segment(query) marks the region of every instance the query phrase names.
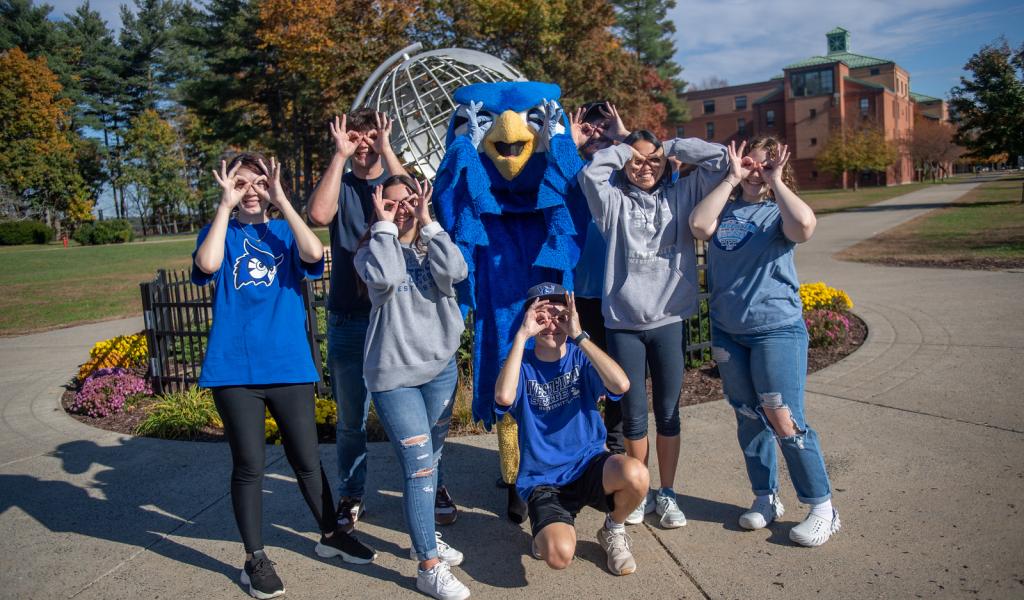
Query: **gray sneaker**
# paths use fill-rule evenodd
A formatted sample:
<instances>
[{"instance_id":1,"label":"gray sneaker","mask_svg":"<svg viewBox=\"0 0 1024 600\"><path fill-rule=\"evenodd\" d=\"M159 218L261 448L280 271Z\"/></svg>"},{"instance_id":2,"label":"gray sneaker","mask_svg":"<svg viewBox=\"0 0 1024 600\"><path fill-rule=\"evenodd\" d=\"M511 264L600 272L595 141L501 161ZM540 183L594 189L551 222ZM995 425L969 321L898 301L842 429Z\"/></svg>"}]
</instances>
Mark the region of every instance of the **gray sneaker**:
<instances>
[{"instance_id":1,"label":"gray sneaker","mask_svg":"<svg viewBox=\"0 0 1024 600\"><path fill-rule=\"evenodd\" d=\"M755 499L750 509L739 517L739 525L745 529L752 530L762 529L775 520L784 515L784 507L777 494L770 494L767 499Z\"/></svg>"},{"instance_id":2,"label":"gray sneaker","mask_svg":"<svg viewBox=\"0 0 1024 600\"><path fill-rule=\"evenodd\" d=\"M676 498L672 496L664 495L659 492L656 498L656 511L660 517L660 523L662 527L669 529L682 527L687 524L686 518L684 514L678 506Z\"/></svg>"},{"instance_id":3,"label":"gray sneaker","mask_svg":"<svg viewBox=\"0 0 1024 600\"><path fill-rule=\"evenodd\" d=\"M810 513L805 520L790 530L789 536L792 541L803 546L812 547L823 545L831 536L841 528L841 524L837 510L833 508L833 513L831 521Z\"/></svg>"},{"instance_id":4,"label":"gray sneaker","mask_svg":"<svg viewBox=\"0 0 1024 600\"><path fill-rule=\"evenodd\" d=\"M598 542L607 554L607 564L611 573L619 576L631 574L636 570L636 564L631 551L631 541L624 528L615 530L602 527L597 533Z\"/></svg>"},{"instance_id":5,"label":"gray sneaker","mask_svg":"<svg viewBox=\"0 0 1024 600\"><path fill-rule=\"evenodd\" d=\"M450 566L442 560L429 570L417 570L417 589L422 592L440 600L464 600L470 597L470 590L451 573Z\"/></svg>"},{"instance_id":6,"label":"gray sneaker","mask_svg":"<svg viewBox=\"0 0 1024 600\"><path fill-rule=\"evenodd\" d=\"M654 490L648 490L648 492L641 502L627 517L624 524L631 525L641 524L644 521L645 515L654 512L655 508L654 495Z\"/></svg>"},{"instance_id":7,"label":"gray sneaker","mask_svg":"<svg viewBox=\"0 0 1024 600\"><path fill-rule=\"evenodd\" d=\"M438 558L451 566L457 566L461 564L464 558L463 553L455 549L442 540L441 532L435 531L436 545L438 554ZM410 558L418 561L418 557L415 548L410 548Z\"/></svg>"}]
</instances>

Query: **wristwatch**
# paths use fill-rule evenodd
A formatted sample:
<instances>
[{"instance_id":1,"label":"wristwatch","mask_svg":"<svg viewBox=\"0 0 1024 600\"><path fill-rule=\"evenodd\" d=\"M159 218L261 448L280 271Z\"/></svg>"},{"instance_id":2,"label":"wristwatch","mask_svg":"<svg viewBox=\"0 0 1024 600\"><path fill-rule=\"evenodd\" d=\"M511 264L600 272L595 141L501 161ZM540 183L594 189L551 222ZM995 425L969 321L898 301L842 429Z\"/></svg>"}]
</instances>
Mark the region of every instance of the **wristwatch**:
<instances>
[{"instance_id":1,"label":"wristwatch","mask_svg":"<svg viewBox=\"0 0 1024 600\"><path fill-rule=\"evenodd\" d=\"M582 341L592 338L586 331L582 331L579 335L573 338L573 340L576 345L581 345Z\"/></svg>"}]
</instances>

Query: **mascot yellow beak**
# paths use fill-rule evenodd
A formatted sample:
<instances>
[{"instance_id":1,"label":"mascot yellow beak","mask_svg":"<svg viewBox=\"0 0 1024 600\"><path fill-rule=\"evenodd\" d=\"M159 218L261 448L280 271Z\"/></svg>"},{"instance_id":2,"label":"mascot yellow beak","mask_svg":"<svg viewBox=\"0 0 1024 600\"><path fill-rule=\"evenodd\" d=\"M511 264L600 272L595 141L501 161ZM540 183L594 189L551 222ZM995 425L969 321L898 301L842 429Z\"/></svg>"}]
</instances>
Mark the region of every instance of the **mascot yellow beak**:
<instances>
[{"instance_id":1,"label":"mascot yellow beak","mask_svg":"<svg viewBox=\"0 0 1024 600\"><path fill-rule=\"evenodd\" d=\"M532 155L535 147L537 135L526 123L522 115L507 109L496 119L483 141L484 150L502 176L507 180L512 180L520 173Z\"/></svg>"}]
</instances>

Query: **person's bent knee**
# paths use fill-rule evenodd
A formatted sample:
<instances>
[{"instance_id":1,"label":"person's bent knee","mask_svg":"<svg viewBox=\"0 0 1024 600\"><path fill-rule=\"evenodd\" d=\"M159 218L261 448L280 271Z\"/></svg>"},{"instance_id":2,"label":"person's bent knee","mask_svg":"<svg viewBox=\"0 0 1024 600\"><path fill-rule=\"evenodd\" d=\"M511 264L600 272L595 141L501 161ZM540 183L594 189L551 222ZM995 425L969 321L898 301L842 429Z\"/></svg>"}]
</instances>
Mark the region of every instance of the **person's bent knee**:
<instances>
[{"instance_id":1,"label":"person's bent knee","mask_svg":"<svg viewBox=\"0 0 1024 600\"><path fill-rule=\"evenodd\" d=\"M650 476L648 468L639 460L633 457L623 456L626 460L622 464L623 477L631 489L645 491L649 488L649 482Z\"/></svg>"},{"instance_id":2,"label":"person's bent knee","mask_svg":"<svg viewBox=\"0 0 1024 600\"><path fill-rule=\"evenodd\" d=\"M570 566L574 557L574 547L566 542L557 542L549 545L544 557L546 564L551 568L557 570L564 570Z\"/></svg>"}]
</instances>

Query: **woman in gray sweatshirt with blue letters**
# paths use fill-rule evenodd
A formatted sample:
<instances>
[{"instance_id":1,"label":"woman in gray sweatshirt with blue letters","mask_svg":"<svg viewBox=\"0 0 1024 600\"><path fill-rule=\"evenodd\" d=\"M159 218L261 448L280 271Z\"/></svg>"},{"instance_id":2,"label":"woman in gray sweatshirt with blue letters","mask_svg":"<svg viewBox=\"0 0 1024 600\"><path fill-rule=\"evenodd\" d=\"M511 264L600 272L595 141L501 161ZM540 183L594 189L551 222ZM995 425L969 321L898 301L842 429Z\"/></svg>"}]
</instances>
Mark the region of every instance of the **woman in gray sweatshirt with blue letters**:
<instances>
[{"instance_id":1,"label":"woman in gray sweatshirt with blue letters","mask_svg":"<svg viewBox=\"0 0 1024 600\"><path fill-rule=\"evenodd\" d=\"M608 353L621 365L630 379L630 388L621 401L626 454L648 463L646 368L651 372L661 488L655 496L653 489L627 519L626 524L640 524L647 513L657 511L663 528L677 528L686 524L685 514L679 509L673 487L680 449L680 422L678 404L684 373L685 320L697 312L697 282L694 240L687 222L695 204L727 175L729 162L726 147L694 138L670 140L664 144L650 131L638 130L629 135L622 144L598 151L579 177L594 220L607 244L602 306L607 334ZM697 167L689 175L673 180L669 158Z\"/></svg>"},{"instance_id":2,"label":"woman in gray sweatshirt with blue letters","mask_svg":"<svg viewBox=\"0 0 1024 600\"><path fill-rule=\"evenodd\" d=\"M461 563L464 555L442 541L435 531L434 503L437 484L437 468L451 419L453 394L457 383L456 355L464 325L453 285L467 277L468 269L462 254L439 224L431 219L429 210L430 188L404 175L392 176L373 192L376 219L354 256L356 272L364 283L372 305L365 349L364 378L379 417L404 471L404 509L412 546L410 556L419 560L417 589L436 598L461 600L470 596L469 590L450 572L450 567Z\"/></svg>"}]
</instances>

